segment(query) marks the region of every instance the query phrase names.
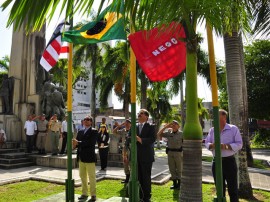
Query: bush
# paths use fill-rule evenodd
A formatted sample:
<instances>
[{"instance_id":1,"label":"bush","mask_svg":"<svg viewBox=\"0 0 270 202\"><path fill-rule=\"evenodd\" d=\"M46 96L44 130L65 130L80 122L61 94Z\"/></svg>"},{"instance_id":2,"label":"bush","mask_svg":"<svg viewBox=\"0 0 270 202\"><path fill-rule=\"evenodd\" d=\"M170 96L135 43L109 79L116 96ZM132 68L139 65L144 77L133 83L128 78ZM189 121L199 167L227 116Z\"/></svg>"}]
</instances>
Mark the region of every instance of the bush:
<instances>
[{"instance_id":1,"label":"bush","mask_svg":"<svg viewBox=\"0 0 270 202\"><path fill-rule=\"evenodd\" d=\"M270 146L270 130L264 129L259 129L258 132L257 131L254 137L253 142L255 145L261 145Z\"/></svg>"}]
</instances>

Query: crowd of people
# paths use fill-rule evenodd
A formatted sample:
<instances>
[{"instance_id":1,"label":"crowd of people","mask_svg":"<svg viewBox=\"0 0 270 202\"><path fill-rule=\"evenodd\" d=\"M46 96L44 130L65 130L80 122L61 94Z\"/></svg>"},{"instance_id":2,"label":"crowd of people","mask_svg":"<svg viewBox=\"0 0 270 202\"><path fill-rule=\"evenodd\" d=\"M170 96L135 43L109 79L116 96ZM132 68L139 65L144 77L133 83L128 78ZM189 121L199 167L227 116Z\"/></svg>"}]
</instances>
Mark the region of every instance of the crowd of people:
<instances>
[{"instance_id":1,"label":"crowd of people","mask_svg":"<svg viewBox=\"0 0 270 202\"><path fill-rule=\"evenodd\" d=\"M167 142L166 153L168 157L168 164L173 183L170 189L180 189L181 183L183 156L184 149L183 146L183 135L180 129L180 124L175 120L167 124L156 134L154 125L148 122L149 116L149 111L142 109L138 112L136 128L137 160L137 169L138 179L140 186L140 200L146 202L151 201L151 173L154 160L154 143L156 139L166 138ZM77 149L77 158L79 166L79 173L82 183L82 194L78 200L84 200L88 198L88 181L90 185L90 201L96 201L96 164L97 160L96 153L96 144L99 152L101 171L106 171L107 167L110 139L105 117L103 118L97 129L93 127L93 120L91 116L86 116L77 128L77 134L72 140L73 149ZM45 154L45 144L47 135L50 135L52 155L64 154L66 149L67 137L67 122L65 117L63 121L59 121L56 114L47 121L44 114L37 116L29 115L24 127L26 138L27 152L31 153L35 145L39 154ZM237 167L234 155L243 147L242 138L238 129L235 125L227 124L227 119L228 113L221 109L219 113L222 161L223 181L223 194L225 197L226 185L227 184L230 200L234 202L239 201L238 196L238 191ZM131 156L130 150L131 142L131 120L127 119L122 123L115 122L113 127L112 134L118 137L120 143L124 170L126 177L121 183L125 184L129 182L132 171L130 166ZM213 157L212 173L215 180L215 152L214 131L212 127L205 141L206 148L213 152ZM1 142L6 141L6 135L1 128ZM60 151L58 147L60 138L62 138L62 146ZM73 127L72 132L75 132Z\"/></svg>"}]
</instances>

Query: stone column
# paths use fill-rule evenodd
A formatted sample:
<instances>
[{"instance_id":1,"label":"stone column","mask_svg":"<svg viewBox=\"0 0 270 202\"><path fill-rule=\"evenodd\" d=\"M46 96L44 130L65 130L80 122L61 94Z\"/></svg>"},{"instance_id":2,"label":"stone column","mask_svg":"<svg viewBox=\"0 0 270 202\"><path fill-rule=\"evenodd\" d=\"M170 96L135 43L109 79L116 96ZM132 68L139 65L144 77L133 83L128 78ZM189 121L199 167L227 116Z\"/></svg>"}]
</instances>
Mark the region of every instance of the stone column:
<instances>
[{"instance_id":1,"label":"stone column","mask_svg":"<svg viewBox=\"0 0 270 202\"><path fill-rule=\"evenodd\" d=\"M25 141L25 137L23 129L28 114L41 114L39 92L41 91L42 85L45 79L46 74L42 67L39 64L40 59L42 54L45 47L45 31L46 27L45 24L40 31L26 34L25 29L25 22L20 29L21 30L13 31L12 40L11 54L10 59L10 66L8 74L9 76L14 78L13 106L11 106L13 109L13 115L9 115L10 117L6 119L3 117L7 115L0 115L0 121L3 120L3 126L6 131L7 135L8 141Z\"/></svg>"}]
</instances>

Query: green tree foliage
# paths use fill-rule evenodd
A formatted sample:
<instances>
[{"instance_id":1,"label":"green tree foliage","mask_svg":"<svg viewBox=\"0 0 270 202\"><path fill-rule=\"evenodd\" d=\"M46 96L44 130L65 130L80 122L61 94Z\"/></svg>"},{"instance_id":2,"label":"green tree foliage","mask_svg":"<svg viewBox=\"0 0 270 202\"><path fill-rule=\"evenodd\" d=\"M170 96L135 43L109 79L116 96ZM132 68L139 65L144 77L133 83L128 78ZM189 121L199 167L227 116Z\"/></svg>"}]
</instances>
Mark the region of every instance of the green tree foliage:
<instances>
[{"instance_id":1,"label":"green tree foliage","mask_svg":"<svg viewBox=\"0 0 270 202\"><path fill-rule=\"evenodd\" d=\"M270 61L270 40L257 40L251 44L245 47L245 60L246 66L247 82L248 92L249 112L249 116L254 118L263 119L269 119L270 117L270 71L269 67Z\"/></svg>"},{"instance_id":2,"label":"green tree foliage","mask_svg":"<svg viewBox=\"0 0 270 202\"><path fill-rule=\"evenodd\" d=\"M0 59L0 84L1 84L3 79L3 75L9 74L8 73L10 60L9 56L5 55L7 56L2 57L2 59Z\"/></svg>"}]
</instances>

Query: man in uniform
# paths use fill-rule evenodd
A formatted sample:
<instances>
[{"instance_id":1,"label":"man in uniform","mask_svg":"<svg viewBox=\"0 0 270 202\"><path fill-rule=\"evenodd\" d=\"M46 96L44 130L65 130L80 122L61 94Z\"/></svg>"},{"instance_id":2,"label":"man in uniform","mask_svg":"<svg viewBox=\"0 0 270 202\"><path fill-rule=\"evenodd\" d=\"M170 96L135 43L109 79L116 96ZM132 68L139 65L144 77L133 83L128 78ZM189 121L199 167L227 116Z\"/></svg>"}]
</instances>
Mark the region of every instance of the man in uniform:
<instances>
[{"instance_id":1,"label":"man in uniform","mask_svg":"<svg viewBox=\"0 0 270 202\"><path fill-rule=\"evenodd\" d=\"M48 130L48 122L45 118L45 114L43 114L40 116L35 117L35 119L38 118L40 119L37 121L37 127L38 131L37 138L37 142L36 144L40 155L41 154L45 154L45 148L46 138Z\"/></svg>"},{"instance_id":2,"label":"man in uniform","mask_svg":"<svg viewBox=\"0 0 270 202\"><path fill-rule=\"evenodd\" d=\"M131 122L128 118L125 122L120 125L118 125L114 128L113 133L113 134L118 135L120 136L122 141L121 140L122 146L122 154L123 160L124 170L126 177L126 179L120 182L123 183L127 183L129 182L130 174L129 157L129 147L128 140L127 140L129 137L129 133L131 126ZM122 129L121 129L124 125L126 127Z\"/></svg>"},{"instance_id":3,"label":"man in uniform","mask_svg":"<svg viewBox=\"0 0 270 202\"><path fill-rule=\"evenodd\" d=\"M58 150L59 152L58 146L59 148L59 140L61 132L61 128L62 126L60 121L58 121L57 116L57 114L54 114L51 118L49 122L50 134L52 150L52 155L55 156L53 155L58 155Z\"/></svg>"},{"instance_id":4,"label":"man in uniform","mask_svg":"<svg viewBox=\"0 0 270 202\"><path fill-rule=\"evenodd\" d=\"M159 138L163 137L167 138L168 142L168 147L166 148L166 152L168 156L168 161L169 169L171 174L171 178L173 181L173 185L169 188L174 189L179 189L180 187L180 183L182 172L182 160L183 156L182 151L183 136L181 131L179 131L179 127L180 127L178 122L174 120L173 122L168 124L162 129L158 132L158 136ZM164 132L164 130L170 128L172 129L167 132Z\"/></svg>"}]
</instances>

